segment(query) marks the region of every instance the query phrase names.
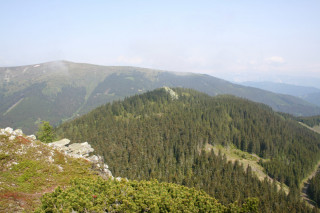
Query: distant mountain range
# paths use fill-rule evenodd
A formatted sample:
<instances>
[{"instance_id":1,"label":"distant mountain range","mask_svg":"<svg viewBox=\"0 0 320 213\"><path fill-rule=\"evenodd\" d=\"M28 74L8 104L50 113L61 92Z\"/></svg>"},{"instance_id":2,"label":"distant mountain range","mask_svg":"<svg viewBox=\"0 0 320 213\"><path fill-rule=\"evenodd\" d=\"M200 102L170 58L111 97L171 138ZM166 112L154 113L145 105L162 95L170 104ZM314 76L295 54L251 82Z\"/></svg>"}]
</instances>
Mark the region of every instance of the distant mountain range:
<instances>
[{"instance_id":1,"label":"distant mountain range","mask_svg":"<svg viewBox=\"0 0 320 213\"><path fill-rule=\"evenodd\" d=\"M279 94L255 88L235 84L208 75L188 73L178 73L134 67L108 66L104 66L64 61L57 61L39 64L15 67L4 67L0 68L0 126L10 126L14 128L22 128L27 133L32 133L36 130L39 123L43 120L49 121L54 125L60 124L64 121L88 112L100 105L130 96L165 86L172 87L182 87L195 89L213 96L220 94L230 94L257 102L263 103L268 105L277 111L289 113L295 115L300 115L307 116L320 114L320 107L310 103L300 98L288 95Z\"/></svg>"},{"instance_id":2,"label":"distant mountain range","mask_svg":"<svg viewBox=\"0 0 320 213\"><path fill-rule=\"evenodd\" d=\"M249 86L258 88L276 93L291 95L297 97L298 97L316 105L320 106L320 89L313 87L309 87L293 85L284 83L266 82L242 82L244 83L240 83L245 86Z\"/></svg>"}]
</instances>

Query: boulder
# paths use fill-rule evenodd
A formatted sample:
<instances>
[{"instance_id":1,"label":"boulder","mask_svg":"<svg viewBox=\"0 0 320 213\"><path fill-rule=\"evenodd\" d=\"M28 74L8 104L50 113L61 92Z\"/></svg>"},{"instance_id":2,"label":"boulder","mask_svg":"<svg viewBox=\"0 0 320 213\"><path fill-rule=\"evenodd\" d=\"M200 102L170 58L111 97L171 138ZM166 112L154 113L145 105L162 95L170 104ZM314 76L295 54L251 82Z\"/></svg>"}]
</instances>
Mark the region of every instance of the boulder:
<instances>
[{"instance_id":1,"label":"boulder","mask_svg":"<svg viewBox=\"0 0 320 213\"><path fill-rule=\"evenodd\" d=\"M70 140L65 138L66 139L64 139L47 144L52 147L59 148L65 148L67 144L68 145L70 142Z\"/></svg>"},{"instance_id":2,"label":"boulder","mask_svg":"<svg viewBox=\"0 0 320 213\"><path fill-rule=\"evenodd\" d=\"M50 143L47 145L64 153L68 156L70 157L77 158L82 158L92 163L92 169L98 172L100 176L101 176L106 179L111 178L113 178L111 171L108 169L108 165L104 163L104 160L102 156L97 155L93 155L89 156L94 150L88 142L70 144L70 140L65 138L61 140ZM0 129L0 135L4 135L9 137L9 140L13 140L17 137L19 137L23 136L23 133L21 129L19 129L13 130L12 128L8 127L4 129ZM25 137L31 141L35 141L37 136L33 135L30 135ZM54 162L54 161L51 154L48 159L49 162ZM30 143L31 145L34 143Z\"/></svg>"},{"instance_id":3,"label":"boulder","mask_svg":"<svg viewBox=\"0 0 320 213\"><path fill-rule=\"evenodd\" d=\"M91 162L92 164L92 169L98 172L100 176L106 179L111 178L113 178L111 171L108 169L108 165L104 163L104 160L102 156L97 155L93 155L89 156L94 150L88 142L78 143L74 143L69 145L70 141L69 139L61 139L63 140L56 141L48 144L49 146L54 148L60 151L62 151L68 156L75 158L82 158Z\"/></svg>"},{"instance_id":4,"label":"boulder","mask_svg":"<svg viewBox=\"0 0 320 213\"><path fill-rule=\"evenodd\" d=\"M34 135L30 135L26 137L28 139L32 141L35 141L36 140L36 136Z\"/></svg>"},{"instance_id":5,"label":"boulder","mask_svg":"<svg viewBox=\"0 0 320 213\"><path fill-rule=\"evenodd\" d=\"M13 129L9 127L8 127L4 129L4 133L5 132L7 136L10 135L12 135L13 131Z\"/></svg>"},{"instance_id":6,"label":"boulder","mask_svg":"<svg viewBox=\"0 0 320 213\"><path fill-rule=\"evenodd\" d=\"M21 129L17 129L13 131L13 135L18 136L23 136L23 133Z\"/></svg>"},{"instance_id":7,"label":"boulder","mask_svg":"<svg viewBox=\"0 0 320 213\"><path fill-rule=\"evenodd\" d=\"M68 152L70 152L72 154L79 155L84 157L88 157L90 153L94 151L95 150L91 147L92 146L87 143L89 142L86 142L82 143L75 143L68 146Z\"/></svg>"},{"instance_id":8,"label":"boulder","mask_svg":"<svg viewBox=\"0 0 320 213\"><path fill-rule=\"evenodd\" d=\"M163 87L163 88L168 94L169 92L169 96L170 95L172 100L175 100L179 98L178 94L174 92L171 88L167 87Z\"/></svg>"}]
</instances>

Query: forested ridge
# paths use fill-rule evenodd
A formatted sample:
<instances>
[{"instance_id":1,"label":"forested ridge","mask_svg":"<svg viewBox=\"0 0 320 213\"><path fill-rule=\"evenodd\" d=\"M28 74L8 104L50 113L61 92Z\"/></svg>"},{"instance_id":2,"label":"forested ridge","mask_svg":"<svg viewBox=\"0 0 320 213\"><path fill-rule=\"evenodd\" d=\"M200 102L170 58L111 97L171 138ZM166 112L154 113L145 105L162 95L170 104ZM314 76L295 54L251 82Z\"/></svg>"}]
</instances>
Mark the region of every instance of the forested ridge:
<instances>
[{"instance_id":1,"label":"forested ridge","mask_svg":"<svg viewBox=\"0 0 320 213\"><path fill-rule=\"evenodd\" d=\"M193 90L177 88L173 90L178 94L179 98L175 99L163 89L159 89L99 107L88 114L72 121L62 124L57 130L58 136L70 138L73 142L89 141L99 153L103 155L113 173L117 176L140 180L156 178L160 181L172 182L188 186L193 186L204 190L225 204L236 201L243 202L246 197L258 197L260 201L260 209L266 211L307 211L307 207L298 200L297 188L300 182L311 170L319 158L319 146L320 136L300 125L292 119L273 112L269 107L246 100L227 95L212 97ZM270 176L290 186L292 190L287 197L282 191L278 192L275 185L266 181L261 182L252 174L250 166L245 169L237 163L233 164L227 161L224 156L204 150L206 144L227 146L231 144L244 151L255 153L264 159L260 162Z\"/></svg>"},{"instance_id":2,"label":"forested ridge","mask_svg":"<svg viewBox=\"0 0 320 213\"><path fill-rule=\"evenodd\" d=\"M19 128L24 130L27 134L34 134L41 120L49 121L52 125L56 126L69 119L72 119L86 113L103 104L124 98L131 95L144 93L144 92L165 86L176 87L185 87L197 90L213 96L220 94L232 94L238 97L245 97L250 100L266 104L271 107L276 111L284 112L296 115L310 116L320 114L320 107L311 104L300 98L282 94L278 94L255 88L238 85L209 75L189 73L177 73L165 71L135 67L113 66L104 66L66 61L54 61L35 65L30 65L14 67L0 67L0 126L5 127ZM10 82L6 81L10 78Z\"/></svg>"}]
</instances>

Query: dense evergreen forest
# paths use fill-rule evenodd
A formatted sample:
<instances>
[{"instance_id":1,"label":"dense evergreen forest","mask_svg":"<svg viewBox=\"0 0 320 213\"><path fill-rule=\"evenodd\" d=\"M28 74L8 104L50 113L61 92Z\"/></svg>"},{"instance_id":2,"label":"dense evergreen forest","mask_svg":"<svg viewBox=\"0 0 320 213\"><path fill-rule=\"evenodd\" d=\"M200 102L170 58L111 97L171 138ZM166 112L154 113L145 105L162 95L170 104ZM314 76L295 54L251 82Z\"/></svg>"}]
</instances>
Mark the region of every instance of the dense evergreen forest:
<instances>
[{"instance_id":1,"label":"dense evergreen forest","mask_svg":"<svg viewBox=\"0 0 320 213\"><path fill-rule=\"evenodd\" d=\"M273 112L270 107L228 95L213 97L188 89L173 89L178 95L177 99L164 89L159 89L102 106L91 112L73 121L62 124L56 131L59 136L69 138L74 142L89 141L99 153L103 155L114 175L139 180L147 180L155 178L161 181L172 182L205 190L224 204L236 201L243 202L248 197L258 197L260 201L260 210L266 212L270 211L305 212L309 209L299 201L297 188L300 182L312 169L319 158L320 136L297 123L292 119ZM291 189L288 197L282 191L278 192L275 185L266 180L261 182L252 172L250 167L244 169L239 163L227 162L226 157L205 149L207 144L227 146L233 144L241 150L256 154L265 160L259 161L270 176L288 185Z\"/></svg>"},{"instance_id":2,"label":"dense evergreen forest","mask_svg":"<svg viewBox=\"0 0 320 213\"><path fill-rule=\"evenodd\" d=\"M311 177L310 184L307 190L307 194L308 194L310 198L316 202L318 207L320 207L320 173L317 173L312 179Z\"/></svg>"}]
</instances>

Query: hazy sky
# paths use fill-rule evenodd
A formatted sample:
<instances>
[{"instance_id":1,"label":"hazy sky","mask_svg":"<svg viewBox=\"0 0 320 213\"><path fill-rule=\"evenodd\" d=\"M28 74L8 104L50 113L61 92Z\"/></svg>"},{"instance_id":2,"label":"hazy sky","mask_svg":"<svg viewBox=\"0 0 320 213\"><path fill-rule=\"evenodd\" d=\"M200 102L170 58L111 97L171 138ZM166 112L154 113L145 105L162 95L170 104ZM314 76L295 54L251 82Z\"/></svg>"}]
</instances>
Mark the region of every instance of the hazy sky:
<instances>
[{"instance_id":1,"label":"hazy sky","mask_svg":"<svg viewBox=\"0 0 320 213\"><path fill-rule=\"evenodd\" d=\"M320 0L266 0L262 1L230 0L187 1L117 0L86 1L74 0L37 0L9 0L1 2L0 11L0 24L1 28L0 37L0 66L10 66L23 65L58 60L66 60L106 65L126 65L153 68L174 71L182 71L204 73L232 81L245 81L249 80L260 81L269 80L283 82L316 86L320 87Z\"/></svg>"}]
</instances>

